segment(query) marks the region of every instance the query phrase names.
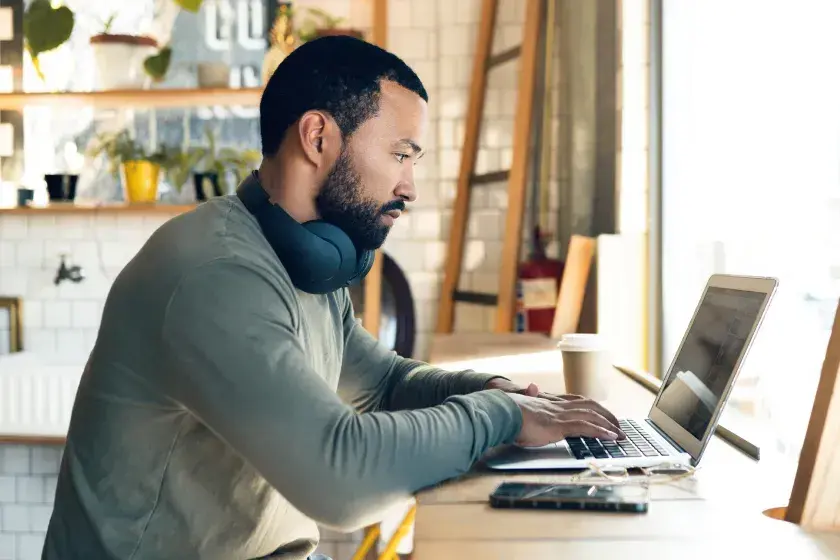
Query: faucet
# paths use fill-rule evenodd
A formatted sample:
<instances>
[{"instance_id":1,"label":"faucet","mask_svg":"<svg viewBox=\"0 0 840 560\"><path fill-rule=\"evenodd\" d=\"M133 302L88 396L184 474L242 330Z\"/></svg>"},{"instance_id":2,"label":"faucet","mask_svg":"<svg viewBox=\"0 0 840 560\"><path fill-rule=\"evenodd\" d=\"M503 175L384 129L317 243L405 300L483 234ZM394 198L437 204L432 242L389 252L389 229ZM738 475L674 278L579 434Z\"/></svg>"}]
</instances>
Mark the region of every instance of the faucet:
<instances>
[{"instance_id":1,"label":"faucet","mask_svg":"<svg viewBox=\"0 0 840 560\"><path fill-rule=\"evenodd\" d=\"M66 255L63 254L60 256L61 262L54 281L55 285L59 284L64 280L69 280L75 283L81 282L84 278L80 266L76 265L68 267L65 261Z\"/></svg>"}]
</instances>

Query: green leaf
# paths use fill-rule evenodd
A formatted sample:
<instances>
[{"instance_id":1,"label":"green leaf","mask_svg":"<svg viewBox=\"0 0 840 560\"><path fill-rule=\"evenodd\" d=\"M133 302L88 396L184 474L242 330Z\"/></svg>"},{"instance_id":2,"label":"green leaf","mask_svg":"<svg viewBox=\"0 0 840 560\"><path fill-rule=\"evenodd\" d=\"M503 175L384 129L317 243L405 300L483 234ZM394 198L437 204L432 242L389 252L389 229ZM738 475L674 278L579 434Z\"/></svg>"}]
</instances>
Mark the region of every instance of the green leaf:
<instances>
[{"instance_id":1,"label":"green leaf","mask_svg":"<svg viewBox=\"0 0 840 560\"><path fill-rule=\"evenodd\" d=\"M183 9L194 13L198 12L202 4L203 0L174 0L176 4L177 4Z\"/></svg>"},{"instance_id":2,"label":"green leaf","mask_svg":"<svg viewBox=\"0 0 840 560\"><path fill-rule=\"evenodd\" d=\"M29 52L34 60L41 53L50 51L60 46L69 39L73 31L75 18L73 13L66 5L53 9L49 0L33 0L23 19L23 30Z\"/></svg>"},{"instance_id":3,"label":"green leaf","mask_svg":"<svg viewBox=\"0 0 840 560\"><path fill-rule=\"evenodd\" d=\"M168 46L163 48L155 55L151 55L145 59L143 65L146 72L154 81L159 82L163 80L171 63L172 49Z\"/></svg>"}]
</instances>

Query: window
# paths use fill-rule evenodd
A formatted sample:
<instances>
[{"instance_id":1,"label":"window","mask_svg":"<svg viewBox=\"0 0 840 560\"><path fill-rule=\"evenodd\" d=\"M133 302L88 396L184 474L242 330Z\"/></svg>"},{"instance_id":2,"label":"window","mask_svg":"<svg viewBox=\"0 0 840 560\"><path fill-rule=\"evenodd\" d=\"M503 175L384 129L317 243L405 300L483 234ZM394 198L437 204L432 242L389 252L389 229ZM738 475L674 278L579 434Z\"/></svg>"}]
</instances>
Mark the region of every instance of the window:
<instances>
[{"instance_id":1,"label":"window","mask_svg":"<svg viewBox=\"0 0 840 560\"><path fill-rule=\"evenodd\" d=\"M756 0L705 0L701 2L664 2L662 17L662 244L663 364L670 364L707 278L712 272L779 277L780 287L739 378L723 421L763 448L795 466L800 452L840 290L840 74L836 71L840 58L840 3L811 0L791 4Z\"/></svg>"}]
</instances>

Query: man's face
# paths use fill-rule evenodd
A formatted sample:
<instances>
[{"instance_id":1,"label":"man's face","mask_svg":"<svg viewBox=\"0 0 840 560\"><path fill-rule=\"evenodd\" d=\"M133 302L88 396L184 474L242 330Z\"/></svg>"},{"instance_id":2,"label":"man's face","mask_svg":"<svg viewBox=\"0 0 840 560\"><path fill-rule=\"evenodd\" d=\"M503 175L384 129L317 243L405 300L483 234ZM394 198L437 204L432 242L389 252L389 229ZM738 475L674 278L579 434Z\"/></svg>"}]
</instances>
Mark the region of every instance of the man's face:
<instances>
[{"instance_id":1,"label":"man's face","mask_svg":"<svg viewBox=\"0 0 840 560\"><path fill-rule=\"evenodd\" d=\"M414 166L422 155L421 144L426 129L427 105L421 98L411 91L391 82L382 82L379 113L362 124L346 143L322 186L316 200L316 205L321 218L343 229L348 234L359 249L373 250L380 247L406 204L415 200Z\"/></svg>"}]
</instances>

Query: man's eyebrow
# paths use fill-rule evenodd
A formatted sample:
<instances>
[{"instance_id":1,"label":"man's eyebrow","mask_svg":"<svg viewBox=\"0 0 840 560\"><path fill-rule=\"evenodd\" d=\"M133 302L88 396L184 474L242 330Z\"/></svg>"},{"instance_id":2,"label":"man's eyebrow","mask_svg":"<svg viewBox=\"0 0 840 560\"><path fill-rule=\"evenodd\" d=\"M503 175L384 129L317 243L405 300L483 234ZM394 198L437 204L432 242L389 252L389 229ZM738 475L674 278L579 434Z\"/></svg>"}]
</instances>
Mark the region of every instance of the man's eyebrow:
<instances>
[{"instance_id":1,"label":"man's eyebrow","mask_svg":"<svg viewBox=\"0 0 840 560\"><path fill-rule=\"evenodd\" d=\"M417 143L410 139L404 138L397 142L398 145L406 147L412 151L415 155L421 153L422 149Z\"/></svg>"}]
</instances>

